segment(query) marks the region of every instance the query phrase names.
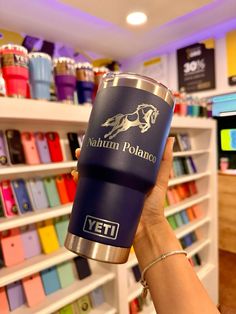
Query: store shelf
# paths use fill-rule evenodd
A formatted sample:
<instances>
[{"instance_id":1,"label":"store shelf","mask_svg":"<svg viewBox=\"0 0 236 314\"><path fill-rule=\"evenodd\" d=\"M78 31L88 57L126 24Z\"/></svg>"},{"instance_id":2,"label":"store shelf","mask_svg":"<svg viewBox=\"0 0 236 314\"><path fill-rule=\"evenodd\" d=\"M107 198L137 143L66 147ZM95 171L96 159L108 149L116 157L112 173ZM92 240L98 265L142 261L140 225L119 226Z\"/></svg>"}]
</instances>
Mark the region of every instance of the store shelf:
<instances>
[{"instance_id":1,"label":"store shelf","mask_svg":"<svg viewBox=\"0 0 236 314\"><path fill-rule=\"evenodd\" d=\"M98 307L95 308L91 310L90 314L115 314L117 313L117 309L113 307L106 303L104 303Z\"/></svg>"},{"instance_id":2,"label":"store shelf","mask_svg":"<svg viewBox=\"0 0 236 314\"><path fill-rule=\"evenodd\" d=\"M70 286L64 289L61 289L56 292L52 294L48 295L42 303L35 307L30 308L26 306L24 306L10 313L13 314L50 314L56 311L66 305L72 303L81 297L89 293L93 290L102 285L114 279L115 275L111 272L108 272L104 270L99 269L98 271L93 273L91 276L84 279L80 281L77 281ZM93 312L97 314L101 312Z\"/></svg>"},{"instance_id":3,"label":"store shelf","mask_svg":"<svg viewBox=\"0 0 236 314\"><path fill-rule=\"evenodd\" d=\"M203 177L208 176L211 174L209 171L205 171L207 172L202 172L194 174L181 176L174 178L170 179L168 185L168 186L172 186L183 183L192 181L197 180Z\"/></svg>"},{"instance_id":4,"label":"store shelf","mask_svg":"<svg viewBox=\"0 0 236 314\"><path fill-rule=\"evenodd\" d=\"M9 267L5 267L0 269L0 287L1 287L18 280L30 275L36 273L53 266L64 262L72 259L77 256L74 253L70 252L63 247L54 252L50 254L43 254L34 257L30 259L26 260L20 264Z\"/></svg>"},{"instance_id":5,"label":"store shelf","mask_svg":"<svg viewBox=\"0 0 236 314\"><path fill-rule=\"evenodd\" d=\"M198 276L200 280L202 280L212 271L216 268L216 266L210 263L208 263L198 268L197 273Z\"/></svg>"},{"instance_id":6,"label":"store shelf","mask_svg":"<svg viewBox=\"0 0 236 314\"><path fill-rule=\"evenodd\" d=\"M64 162L58 162L45 164L31 165L19 165L7 166L5 167L0 169L0 178L6 178L6 176L14 176L14 177L18 176L22 174L34 174L42 172L47 172L57 170L62 170L62 172L67 169L73 168L77 166L77 161L66 161Z\"/></svg>"},{"instance_id":7,"label":"store shelf","mask_svg":"<svg viewBox=\"0 0 236 314\"><path fill-rule=\"evenodd\" d=\"M190 246L187 248L186 249L189 258L193 256L199 252L211 243L210 239L208 238L206 239L200 240L194 243Z\"/></svg>"},{"instance_id":8,"label":"store shelf","mask_svg":"<svg viewBox=\"0 0 236 314\"><path fill-rule=\"evenodd\" d=\"M71 211L72 207L72 203L69 203L65 205L61 205L57 207L49 208L35 211L17 216L15 216L7 218L0 218L0 231L2 231L34 223L52 218L58 217L69 214Z\"/></svg>"},{"instance_id":9,"label":"store shelf","mask_svg":"<svg viewBox=\"0 0 236 314\"><path fill-rule=\"evenodd\" d=\"M203 154L209 153L209 149L202 149L198 150L193 150L187 151L173 152L173 157L180 157L191 156Z\"/></svg>"},{"instance_id":10,"label":"store shelf","mask_svg":"<svg viewBox=\"0 0 236 314\"><path fill-rule=\"evenodd\" d=\"M209 222L210 222L210 217L208 216L205 217L200 219L196 219L196 220L189 223L175 230L176 237L179 239L191 232Z\"/></svg>"},{"instance_id":11,"label":"store shelf","mask_svg":"<svg viewBox=\"0 0 236 314\"><path fill-rule=\"evenodd\" d=\"M186 129L210 129L214 127L215 126L215 122L213 119L198 117L183 117L176 115L174 115L171 125L171 128Z\"/></svg>"},{"instance_id":12,"label":"store shelf","mask_svg":"<svg viewBox=\"0 0 236 314\"><path fill-rule=\"evenodd\" d=\"M134 299L138 297L140 294L141 296L142 290L143 289L141 284L138 282L134 284L128 289L128 302L130 302Z\"/></svg>"},{"instance_id":13,"label":"store shelf","mask_svg":"<svg viewBox=\"0 0 236 314\"><path fill-rule=\"evenodd\" d=\"M176 213L184 209L188 208L192 206L200 203L210 198L210 194L199 193L195 195L173 205L166 207L164 212L166 217L167 217Z\"/></svg>"},{"instance_id":14,"label":"store shelf","mask_svg":"<svg viewBox=\"0 0 236 314\"><path fill-rule=\"evenodd\" d=\"M56 102L51 102L42 100L24 99L17 99L5 97L0 97L0 111L1 113L0 120L6 122L11 122L15 120L19 122L27 123L28 121L33 122L39 122L59 124L65 123L76 124L81 128L86 126L91 112L91 106L81 106L77 105L67 104Z\"/></svg>"}]
</instances>

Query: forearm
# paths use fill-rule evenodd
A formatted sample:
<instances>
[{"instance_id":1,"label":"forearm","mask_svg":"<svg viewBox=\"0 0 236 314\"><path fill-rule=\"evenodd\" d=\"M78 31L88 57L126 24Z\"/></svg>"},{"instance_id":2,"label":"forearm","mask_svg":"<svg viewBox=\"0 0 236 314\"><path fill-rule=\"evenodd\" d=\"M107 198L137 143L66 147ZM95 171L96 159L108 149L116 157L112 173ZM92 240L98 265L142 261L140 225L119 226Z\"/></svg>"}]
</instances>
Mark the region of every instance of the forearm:
<instances>
[{"instance_id":1,"label":"forearm","mask_svg":"<svg viewBox=\"0 0 236 314\"><path fill-rule=\"evenodd\" d=\"M168 257L164 260L157 263L150 268L147 272L145 278L148 284L149 288L156 310L160 314L211 314L219 313L216 307L212 302L195 273L187 258L183 255L178 254ZM154 260L162 254L172 251L182 249L174 233L166 220L165 220L157 225L153 225L146 230L144 229L137 234L134 243L135 252L142 270Z\"/></svg>"}]
</instances>

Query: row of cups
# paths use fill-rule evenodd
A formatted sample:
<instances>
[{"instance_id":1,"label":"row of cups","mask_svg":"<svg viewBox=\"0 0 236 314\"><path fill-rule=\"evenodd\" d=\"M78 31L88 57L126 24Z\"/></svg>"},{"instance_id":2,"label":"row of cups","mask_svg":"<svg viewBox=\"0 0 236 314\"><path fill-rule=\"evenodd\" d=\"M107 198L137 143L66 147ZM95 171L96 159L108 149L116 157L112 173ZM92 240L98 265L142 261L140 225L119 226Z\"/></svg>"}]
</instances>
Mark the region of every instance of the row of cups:
<instances>
[{"instance_id":1,"label":"row of cups","mask_svg":"<svg viewBox=\"0 0 236 314\"><path fill-rule=\"evenodd\" d=\"M95 96L100 81L103 75L109 71L107 68L103 67L97 68L93 68L90 63L77 63L71 58L62 57L52 60L50 56L45 53L33 52L29 53L23 46L8 44L0 47L0 74L5 82L6 95L10 97L21 97L25 98L29 93L29 84L30 86L30 97L36 99L50 99L50 89L52 73L53 71L56 92L58 101L74 103L74 94L76 90L79 104L92 103Z\"/></svg>"}]
</instances>

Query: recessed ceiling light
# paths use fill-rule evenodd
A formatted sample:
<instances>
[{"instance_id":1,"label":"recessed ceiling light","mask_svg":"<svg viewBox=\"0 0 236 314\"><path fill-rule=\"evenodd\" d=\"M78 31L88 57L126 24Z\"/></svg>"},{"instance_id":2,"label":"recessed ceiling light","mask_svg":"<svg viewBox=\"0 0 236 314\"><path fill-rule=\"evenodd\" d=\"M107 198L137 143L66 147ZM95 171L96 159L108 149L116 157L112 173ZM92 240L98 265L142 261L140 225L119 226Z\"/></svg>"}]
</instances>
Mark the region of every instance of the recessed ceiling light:
<instances>
[{"instance_id":1,"label":"recessed ceiling light","mask_svg":"<svg viewBox=\"0 0 236 314\"><path fill-rule=\"evenodd\" d=\"M127 23L131 24L132 25L139 25L143 24L147 21L147 17L145 13L141 12L133 12L129 14L126 18Z\"/></svg>"}]
</instances>

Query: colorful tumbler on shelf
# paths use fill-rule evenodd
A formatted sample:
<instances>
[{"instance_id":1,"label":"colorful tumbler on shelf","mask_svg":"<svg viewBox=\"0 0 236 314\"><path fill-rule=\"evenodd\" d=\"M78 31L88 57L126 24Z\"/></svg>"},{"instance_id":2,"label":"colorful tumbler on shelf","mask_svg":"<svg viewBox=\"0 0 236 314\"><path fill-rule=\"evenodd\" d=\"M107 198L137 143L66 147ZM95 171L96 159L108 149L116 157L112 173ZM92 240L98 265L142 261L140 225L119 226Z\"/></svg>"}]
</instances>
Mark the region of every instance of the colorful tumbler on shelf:
<instances>
[{"instance_id":1,"label":"colorful tumbler on shelf","mask_svg":"<svg viewBox=\"0 0 236 314\"><path fill-rule=\"evenodd\" d=\"M30 81L31 97L35 99L45 99L49 100L50 98L50 87L52 71L52 64L51 57L47 54L45 53L33 52L29 54L29 61L30 77Z\"/></svg>"},{"instance_id":2,"label":"colorful tumbler on shelf","mask_svg":"<svg viewBox=\"0 0 236 314\"><path fill-rule=\"evenodd\" d=\"M220 169L222 172L226 171L229 167L229 158L225 157L221 157L220 160Z\"/></svg>"},{"instance_id":3,"label":"colorful tumbler on shelf","mask_svg":"<svg viewBox=\"0 0 236 314\"><path fill-rule=\"evenodd\" d=\"M93 69L91 64L86 62L87 63L77 63L76 66L76 86L79 104L90 103L92 103L93 94L94 86L94 74Z\"/></svg>"},{"instance_id":4,"label":"colorful tumbler on shelf","mask_svg":"<svg viewBox=\"0 0 236 314\"><path fill-rule=\"evenodd\" d=\"M74 60L70 58L61 57L57 59L54 59L54 75L57 94L57 97L59 101L67 102L69 103L73 103L74 101L74 93L76 85L75 64Z\"/></svg>"},{"instance_id":5,"label":"colorful tumbler on shelf","mask_svg":"<svg viewBox=\"0 0 236 314\"><path fill-rule=\"evenodd\" d=\"M146 194L154 186L168 135L173 114L174 102L173 96L169 89L160 83L148 77L130 73L111 73L104 76L99 86L99 91L96 97L82 148L78 166L80 177L80 181L78 185L65 244L68 249L80 255L100 261L112 263L123 263L127 261L141 214Z\"/></svg>"},{"instance_id":6,"label":"colorful tumbler on shelf","mask_svg":"<svg viewBox=\"0 0 236 314\"><path fill-rule=\"evenodd\" d=\"M0 96L6 96L6 90L5 81L2 75L1 68L0 69Z\"/></svg>"},{"instance_id":7,"label":"colorful tumbler on shelf","mask_svg":"<svg viewBox=\"0 0 236 314\"><path fill-rule=\"evenodd\" d=\"M3 77L5 81L6 87L6 92L7 96L12 97L21 97L25 98L27 95L27 83L29 78L28 61L27 49L21 46L17 45L7 44L9 45L4 45L0 47L0 51L2 67L2 71Z\"/></svg>"},{"instance_id":8,"label":"colorful tumbler on shelf","mask_svg":"<svg viewBox=\"0 0 236 314\"><path fill-rule=\"evenodd\" d=\"M99 85L102 79L103 75L109 72L109 69L105 67L95 67L94 69L93 67L94 75L94 84L95 82L94 86L93 99L95 99L98 88Z\"/></svg>"}]
</instances>

